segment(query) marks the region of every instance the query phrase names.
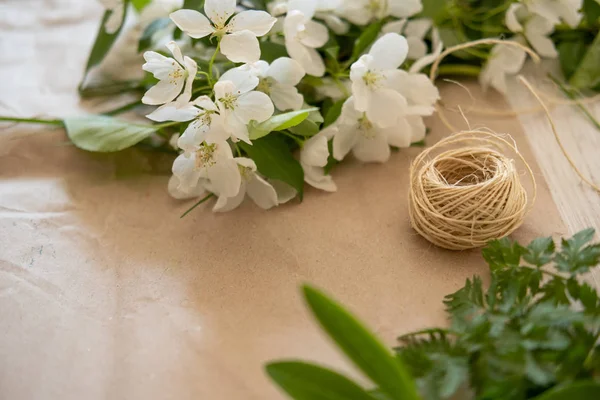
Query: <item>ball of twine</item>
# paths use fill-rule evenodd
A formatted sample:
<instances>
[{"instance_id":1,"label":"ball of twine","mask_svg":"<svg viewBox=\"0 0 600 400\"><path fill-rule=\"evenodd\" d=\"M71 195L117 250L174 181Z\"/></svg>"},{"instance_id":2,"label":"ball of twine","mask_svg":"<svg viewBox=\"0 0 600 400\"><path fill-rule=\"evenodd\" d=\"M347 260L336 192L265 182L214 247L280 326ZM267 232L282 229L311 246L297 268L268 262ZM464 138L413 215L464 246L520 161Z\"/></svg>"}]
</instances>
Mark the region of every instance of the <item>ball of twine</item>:
<instances>
[{"instance_id":1,"label":"ball of twine","mask_svg":"<svg viewBox=\"0 0 600 400\"><path fill-rule=\"evenodd\" d=\"M505 237L521 226L535 199L537 191L533 172L514 144L496 134L481 130L472 130L457 133L442 140L419 155L413 162L410 172L411 185L409 197L409 213L412 226L422 236L437 246L452 250L464 250L483 246L490 240ZM531 204L528 200L528 194L521 182L515 160L503 155L507 148L516 154L524 164L533 183L533 194ZM436 155L433 155L445 148L449 148Z\"/></svg>"}]
</instances>

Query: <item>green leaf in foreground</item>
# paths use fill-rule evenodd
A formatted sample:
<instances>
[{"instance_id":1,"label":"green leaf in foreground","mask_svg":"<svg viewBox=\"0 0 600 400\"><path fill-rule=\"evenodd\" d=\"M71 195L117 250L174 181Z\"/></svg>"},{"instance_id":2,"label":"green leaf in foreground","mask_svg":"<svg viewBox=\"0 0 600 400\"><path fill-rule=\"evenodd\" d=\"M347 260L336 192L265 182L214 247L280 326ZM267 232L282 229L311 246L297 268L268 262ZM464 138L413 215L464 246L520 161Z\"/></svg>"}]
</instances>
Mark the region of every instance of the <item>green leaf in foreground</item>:
<instances>
[{"instance_id":1,"label":"green leaf in foreground","mask_svg":"<svg viewBox=\"0 0 600 400\"><path fill-rule=\"evenodd\" d=\"M571 78L580 64L582 59L586 53L587 47L583 38L576 40L570 40L561 42L557 47L561 66L564 75L566 79Z\"/></svg>"},{"instance_id":2,"label":"green leaf in foreground","mask_svg":"<svg viewBox=\"0 0 600 400\"><path fill-rule=\"evenodd\" d=\"M250 139L253 140L259 139L275 131L282 131L298 125L308 118L311 112L319 110L317 108L311 108L275 115L266 121L259 123L252 121L249 126Z\"/></svg>"},{"instance_id":3,"label":"green leaf in foreground","mask_svg":"<svg viewBox=\"0 0 600 400\"><path fill-rule=\"evenodd\" d=\"M353 316L340 305L319 291L309 286L304 286L303 290L305 299L312 312L323 328L341 349L354 363L358 367L392 399L403 400L419 399L413 380L401 362L395 358L383 344Z\"/></svg>"},{"instance_id":4,"label":"green leaf in foreground","mask_svg":"<svg viewBox=\"0 0 600 400\"><path fill-rule=\"evenodd\" d=\"M276 382L279 386L295 400L374 400L364 389L344 376L325 368L312 364L300 362L277 362L266 365L266 370L271 379Z\"/></svg>"},{"instance_id":5,"label":"green leaf in foreground","mask_svg":"<svg viewBox=\"0 0 600 400\"><path fill-rule=\"evenodd\" d=\"M535 398L534 400L595 400L600 398L600 382L592 382L594 381L584 382L575 382L562 387L558 387L543 394Z\"/></svg>"},{"instance_id":6,"label":"green leaf in foreground","mask_svg":"<svg viewBox=\"0 0 600 400\"><path fill-rule=\"evenodd\" d=\"M123 16L120 27L116 32L109 34L105 29L105 24L111 15L113 11L108 10L104 13L95 42L89 55L85 70L84 77L80 86L80 90L90 69L95 66L101 63L121 32L127 13L129 0L125 0Z\"/></svg>"},{"instance_id":7,"label":"green leaf in foreground","mask_svg":"<svg viewBox=\"0 0 600 400\"><path fill-rule=\"evenodd\" d=\"M253 141L251 145L241 142L237 144L247 153L250 158L254 160L260 173L268 178L279 180L286 183L296 189L299 195L300 199L302 199L304 187L304 173L301 165L294 157L285 141L281 135L270 135Z\"/></svg>"},{"instance_id":8,"label":"green leaf in foreground","mask_svg":"<svg viewBox=\"0 0 600 400\"><path fill-rule=\"evenodd\" d=\"M80 117L65 118L64 125L71 141L78 147L82 149L94 152L116 152L131 147L147 138L156 131L156 127L145 125L132 124L124 121L109 117L103 116L84 116Z\"/></svg>"},{"instance_id":9,"label":"green leaf in foreground","mask_svg":"<svg viewBox=\"0 0 600 400\"><path fill-rule=\"evenodd\" d=\"M325 128L335 123L341 114L343 106L346 100L345 98L334 103L329 109L326 114L324 118L323 128Z\"/></svg>"},{"instance_id":10,"label":"green leaf in foreground","mask_svg":"<svg viewBox=\"0 0 600 400\"><path fill-rule=\"evenodd\" d=\"M139 12L143 10L147 5L151 3L152 0L131 0L131 2L135 9Z\"/></svg>"},{"instance_id":11,"label":"green leaf in foreground","mask_svg":"<svg viewBox=\"0 0 600 400\"><path fill-rule=\"evenodd\" d=\"M599 32L593 43L589 47L586 53L578 67L573 74L569 81L571 85L578 89L591 89L600 85L600 34Z\"/></svg>"}]
</instances>

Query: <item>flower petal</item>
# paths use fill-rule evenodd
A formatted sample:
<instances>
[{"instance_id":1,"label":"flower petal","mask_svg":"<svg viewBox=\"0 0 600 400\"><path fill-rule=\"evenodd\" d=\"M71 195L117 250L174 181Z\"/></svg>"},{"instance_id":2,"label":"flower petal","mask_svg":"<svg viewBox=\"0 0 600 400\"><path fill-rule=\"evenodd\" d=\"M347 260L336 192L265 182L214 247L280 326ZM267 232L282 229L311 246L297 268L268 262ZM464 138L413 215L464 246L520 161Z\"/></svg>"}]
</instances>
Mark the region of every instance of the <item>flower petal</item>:
<instances>
[{"instance_id":1,"label":"flower petal","mask_svg":"<svg viewBox=\"0 0 600 400\"><path fill-rule=\"evenodd\" d=\"M143 103L149 105L159 105L163 104L168 103L174 100L179 94L184 85L184 79L178 79L173 81L163 80L161 81L147 91L143 97L142 100Z\"/></svg>"},{"instance_id":2,"label":"flower petal","mask_svg":"<svg viewBox=\"0 0 600 400\"><path fill-rule=\"evenodd\" d=\"M148 51L144 53L144 58L146 62L142 67L143 70L152 73L154 77L160 80L169 79L169 76L172 72L177 71L183 73L184 69L172 58L166 57L158 53L152 51Z\"/></svg>"},{"instance_id":3,"label":"flower petal","mask_svg":"<svg viewBox=\"0 0 600 400\"><path fill-rule=\"evenodd\" d=\"M325 64L320 54L314 49L307 47L295 40L286 40L286 47L288 54L302 66L308 75L319 77L323 76L325 73Z\"/></svg>"},{"instance_id":4,"label":"flower petal","mask_svg":"<svg viewBox=\"0 0 600 400\"><path fill-rule=\"evenodd\" d=\"M254 63L260 59L260 48L258 40L252 32L245 30L225 35L222 39L221 44L221 52L231 61L238 63Z\"/></svg>"},{"instance_id":5,"label":"flower petal","mask_svg":"<svg viewBox=\"0 0 600 400\"><path fill-rule=\"evenodd\" d=\"M381 130L382 134L387 138L387 143L392 146L403 148L409 147L412 142L412 129L406 118L400 118L394 126L387 128Z\"/></svg>"},{"instance_id":6,"label":"flower petal","mask_svg":"<svg viewBox=\"0 0 600 400\"><path fill-rule=\"evenodd\" d=\"M198 11L186 9L181 9L170 14L170 17L177 27L191 37L197 39L205 37L213 33L215 30L208 19Z\"/></svg>"},{"instance_id":7,"label":"flower petal","mask_svg":"<svg viewBox=\"0 0 600 400\"><path fill-rule=\"evenodd\" d=\"M323 167L327 165L329 155L328 142L326 137L322 135L317 135L305 142L304 146L300 154L300 161L305 164L313 166Z\"/></svg>"},{"instance_id":8,"label":"flower petal","mask_svg":"<svg viewBox=\"0 0 600 400\"><path fill-rule=\"evenodd\" d=\"M146 116L148 118L153 121L158 122L172 121L179 122L184 122L189 121L197 117L200 112L201 111L190 103L182 105L177 102L170 102L158 108L154 111Z\"/></svg>"},{"instance_id":9,"label":"flower petal","mask_svg":"<svg viewBox=\"0 0 600 400\"><path fill-rule=\"evenodd\" d=\"M371 137L366 137L362 135L359 135L356 145L353 147L352 151L355 157L362 162L385 162L389 160L391 152L385 133L374 128L379 132Z\"/></svg>"},{"instance_id":10,"label":"flower petal","mask_svg":"<svg viewBox=\"0 0 600 400\"><path fill-rule=\"evenodd\" d=\"M311 186L324 191L329 192L337 192L337 187L332 178L331 175L325 175L324 168L302 164L304 172L304 178L305 182Z\"/></svg>"},{"instance_id":11,"label":"flower petal","mask_svg":"<svg viewBox=\"0 0 600 400\"><path fill-rule=\"evenodd\" d=\"M184 154L188 156L198 149L199 145L203 142L206 135L210 127L203 123L199 120L196 120L190 123L184 132L178 140L177 144L180 149L184 150Z\"/></svg>"},{"instance_id":12,"label":"flower petal","mask_svg":"<svg viewBox=\"0 0 600 400\"><path fill-rule=\"evenodd\" d=\"M272 116L274 112L274 106L269 96L264 93L255 91L241 95L238 99L236 108L234 112L242 122L247 124L252 120L259 122L264 122Z\"/></svg>"},{"instance_id":13,"label":"flower petal","mask_svg":"<svg viewBox=\"0 0 600 400\"><path fill-rule=\"evenodd\" d=\"M245 93L251 91L257 87L259 83L259 79L256 75L251 72L251 70L243 66L241 67L233 68L224 73L220 78L218 82L228 81L232 83L236 87L233 91L237 95Z\"/></svg>"},{"instance_id":14,"label":"flower petal","mask_svg":"<svg viewBox=\"0 0 600 400\"><path fill-rule=\"evenodd\" d=\"M370 102L366 111L367 116L370 121L382 127L388 127L393 125L397 122L399 115L403 115L407 107L407 102L404 96L394 90L388 89L380 89L372 93Z\"/></svg>"},{"instance_id":15,"label":"flower petal","mask_svg":"<svg viewBox=\"0 0 600 400\"><path fill-rule=\"evenodd\" d=\"M195 154L192 154L189 158L184 155L179 155L175 160L172 169L172 171L179 181L179 190L188 193L192 192L197 186L202 173L202 171L195 168Z\"/></svg>"},{"instance_id":16,"label":"flower petal","mask_svg":"<svg viewBox=\"0 0 600 400\"><path fill-rule=\"evenodd\" d=\"M550 58L556 58L558 54L553 42L547 35L553 31L553 25L542 17L534 16L525 24L525 36L534 49L540 56Z\"/></svg>"},{"instance_id":17,"label":"flower petal","mask_svg":"<svg viewBox=\"0 0 600 400\"><path fill-rule=\"evenodd\" d=\"M243 30L247 30L251 32L256 36L265 36L272 28L277 20L265 11L247 10L235 15L227 25L228 32L238 32Z\"/></svg>"},{"instance_id":18,"label":"flower petal","mask_svg":"<svg viewBox=\"0 0 600 400\"><path fill-rule=\"evenodd\" d=\"M409 17L418 13L422 11L423 7L421 1L422 0L388 0L388 14L398 18Z\"/></svg>"},{"instance_id":19,"label":"flower petal","mask_svg":"<svg viewBox=\"0 0 600 400\"><path fill-rule=\"evenodd\" d=\"M270 86L270 96L276 108L281 111L294 110L299 110L303 107L304 100L303 96L299 93L297 88L293 86L275 83Z\"/></svg>"},{"instance_id":20,"label":"flower petal","mask_svg":"<svg viewBox=\"0 0 600 400\"><path fill-rule=\"evenodd\" d=\"M325 45L329 39L329 32L326 26L320 23L311 20L305 23L305 34L300 38L300 42L304 45L311 48L319 48Z\"/></svg>"},{"instance_id":21,"label":"flower petal","mask_svg":"<svg viewBox=\"0 0 600 400\"><path fill-rule=\"evenodd\" d=\"M524 9L523 5L519 3L512 3L506 12L505 19L505 23L509 30L513 32L520 32L524 29L518 19L518 12Z\"/></svg>"},{"instance_id":22,"label":"flower petal","mask_svg":"<svg viewBox=\"0 0 600 400\"><path fill-rule=\"evenodd\" d=\"M415 37L407 37L407 41L409 49L407 56L408 59L415 60L424 57L427 53L428 48L426 43L422 39Z\"/></svg>"},{"instance_id":23,"label":"flower petal","mask_svg":"<svg viewBox=\"0 0 600 400\"><path fill-rule=\"evenodd\" d=\"M407 22L407 19L401 19L399 20L390 22L385 24L382 28L381 32L384 34L389 33L393 33L402 34L402 32Z\"/></svg>"},{"instance_id":24,"label":"flower petal","mask_svg":"<svg viewBox=\"0 0 600 400\"><path fill-rule=\"evenodd\" d=\"M304 17L305 21L312 19L316 11L317 5L317 1L311 0L288 0L288 12L294 11L298 11L302 13Z\"/></svg>"},{"instance_id":25,"label":"flower petal","mask_svg":"<svg viewBox=\"0 0 600 400\"><path fill-rule=\"evenodd\" d=\"M296 197L298 193L296 189L290 185L282 181L273 179L268 181L273 187L277 193L278 199L279 204L284 204L290 201Z\"/></svg>"},{"instance_id":26,"label":"flower petal","mask_svg":"<svg viewBox=\"0 0 600 400\"><path fill-rule=\"evenodd\" d=\"M178 200L185 200L193 198L203 197L207 193L200 180L197 186L193 188L189 191L185 191L181 189L179 179L173 174L169 180L168 187L169 194L174 198Z\"/></svg>"},{"instance_id":27,"label":"flower petal","mask_svg":"<svg viewBox=\"0 0 600 400\"><path fill-rule=\"evenodd\" d=\"M171 41L166 44L166 46L173 56L174 58L179 64L183 66L184 64L184 59L180 48L175 41Z\"/></svg>"},{"instance_id":28,"label":"flower petal","mask_svg":"<svg viewBox=\"0 0 600 400\"><path fill-rule=\"evenodd\" d=\"M220 195L213 209L213 212L228 212L233 210L239 207L245 198L246 192L245 184L240 189L236 196L228 197Z\"/></svg>"},{"instance_id":29,"label":"flower petal","mask_svg":"<svg viewBox=\"0 0 600 400\"><path fill-rule=\"evenodd\" d=\"M193 104L197 107L199 107L205 110L213 111L217 111L218 109L216 105L211 99L211 98L205 95L204 96L200 96L193 101Z\"/></svg>"},{"instance_id":30,"label":"flower petal","mask_svg":"<svg viewBox=\"0 0 600 400\"><path fill-rule=\"evenodd\" d=\"M406 39L401 35L394 33L387 33L375 42L369 53L373 58L373 62L380 70L396 69L402 65L406 58L408 53L408 44Z\"/></svg>"},{"instance_id":31,"label":"flower petal","mask_svg":"<svg viewBox=\"0 0 600 400\"><path fill-rule=\"evenodd\" d=\"M357 143L359 134L357 125L342 125L338 127L339 130L336 134L333 139L333 154L334 158L340 161L344 158L355 145Z\"/></svg>"},{"instance_id":32,"label":"flower petal","mask_svg":"<svg viewBox=\"0 0 600 400\"><path fill-rule=\"evenodd\" d=\"M293 86L297 86L305 75L305 72L301 65L296 61L287 57L281 57L272 62L267 71L267 75L273 78L280 83Z\"/></svg>"},{"instance_id":33,"label":"flower petal","mask_svg":"<svg viewBox=\"0 0 600 400\"><path fill-rule=\"evenodd\" d=\"M232 159L227 159L223 160L220 160L213 165L207 168L207 176L211 183L211 185L219 196L232 197L239 193L241 182L241 176L236 162Z\"/></svg>"},{"instance_id":34,"label":"flower petal","mask_svg":"<svg viewBox=\"0 0 600 400\"><path fill-rule=\"evenodd\" d=\"M257 174L253 174L253 177L247 182L246 187L248 196L260 207L266 210L278 205L279 203L277 193L271 184L267 182Z\"/></svg>"},{"instance_id":35,"label":"flower petal","mask_svg":"<svg viewBox=\"0 0 600 400\"><path fill-rule=\"evenodd\" d=\"M235 13L236 9L236 0L205 0L204 10L209 19L217 26L224 26L228 19Z\"/></svg>"}]
</instances>

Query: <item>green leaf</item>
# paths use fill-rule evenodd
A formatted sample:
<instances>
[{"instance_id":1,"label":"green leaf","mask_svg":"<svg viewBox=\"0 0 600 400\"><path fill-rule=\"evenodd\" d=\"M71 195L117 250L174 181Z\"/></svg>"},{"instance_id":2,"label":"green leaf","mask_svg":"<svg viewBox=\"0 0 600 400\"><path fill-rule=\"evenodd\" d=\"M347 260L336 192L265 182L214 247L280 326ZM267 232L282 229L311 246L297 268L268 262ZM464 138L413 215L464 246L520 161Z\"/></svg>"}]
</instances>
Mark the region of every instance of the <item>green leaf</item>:
<instances>
[{"instance_id":1,"label":"green leaf","mask_svg":"<svg viewBox=\"0 0 600 400\"><path fill-rule=\"evenodd\" d=\"M576 234L569 240L562 240L562 247L560 253L556 254L555 258L555 262L558 269L563 272L567 272L573 274L579 274L588 272L590 268L596 265L600 262L600 244L584 246L592 240L595 234L595 230L590 228Z\"/></svg>"},{"instance_id":2,"label":"green leaf","mask_svg":"<svg viewBox=\"0 0 600 400\"><path fill-rule=\"evenodd\" d=\"M131 0L132 5L133 5L138 12L142 11L146 6L152 2L152 0Z\"/></svg>"},{"instance_id":3,"label":"green leaf","mask_svg":"<svg viewBox=\"0 0 600 400\"><path fill-rule=\"evenodd\" d=\"M152 46L152 40L154 35L158 32L164 29L169 26L171 22L170 18L164 17L166 18L160 18L155 20L147 26L142 35L138 43L138 53L146 50Z\"/></svg>"},{"instance_id":4,"label":"green leaf","mask_svg":"<svg viewBox=\"0 0 600 400\"><path fill-rule=\"evenodd\" d=\"M546 238L538 238L532 241L527 248L528 252L523 255L525 261L531 264L539 267L547 264L551 261L554 254L555 249L555 245L551 236Z\"/></svg>"},{"instance_id":5,"label":"green leaf","mask_svg":"<svg viewBox=\"0 0 600 400\"><path fill-rule=\"evenodd\" d=\"M507 238L503 238L503 239L491 241L482 251L483 257L493 270L500 268L511 267L518 267L522 256L528 251L516 242L514 242Z\"/></svg>"},{"instance_id":6,"label":"green leaf","mask_svg":"<svg viewBox=\"0 0 600 400\"><path fill-rule=\"evenodd\" d=\"M64 121L65 128L70 139L76 146L82 149L94 152L116 152L131 147L147 138L157 130L154 126L133 124L124 121L109 117L103 116L83 116L81 117L66 118Z\"/></svg>"},{"instance_id":7,"label":"green leaf","mask_svg":"<svg viewBox=\"0 0 600 400\"><path fill-rule=\"evenodd\" d=\"M338 119L341 114L343 106L346 100L344 99L336 102L330 107L326 114L324 118L323 128L325 128L333 124Z\"/></svg>"},{"instance_id":8,"label":"green leaf","mask_svg":"<svg viewBox=\"0 0 600 400\"><path fill-rule=\"evenodd\" d=\"M588 26L593 26L600 22L600 3L596 0L584 0L582 10L585 17L586 23L587 21Z\"/></svg>"},{"instance_id":9,"label":"green leaf","mask_svg":"<svg viewBox=\"0 0 600 400\"><path fill-rule=\"evenodd\" d=\"M95 42L89 55L85 70L84 77L80 86L80 90L90 69L95 66L101 63L121 32L127 13L129 0L126 0L124 6L123 18L122 19L121 24L118 30L112 34L107 33L105 29L105 24L113 11L108 10L104 13Z\"/></svg>"},{"instance_id":10,"label":"green leaf","mask_svg":"<svg viewBox=\"0 0 600 400\"><path fill-rule=\"evenodd\" d=\"M550 390L535 398L535 400L596 400L600 398L600 382L588 381L577 381L572 383L557 387Z\"/></svg>"},{"instance_id":11,"label":"green leaf","mask_svg":"<svg viewBox=\"0 0 600 400\"><path fill-rule=\"evenodd\" d=\"M266 365L266 371L270 378L274 381L288 394L294 399L299 400L374 400L364 389L346 377L331 370L312 364L300 362L277 362Z\"/></svg>"},{"instance_id":12,"label":"green leaf","mask_svg":"<svg viewBox=\"0 0 600 400\"><path fill-rule=\"evenodd\" d=\"M302 122L296 126L289 128L290 132L297 135L307 137L311 137L317 134L320 130L318 124L307 119Z\"/></svg>"},{"instance_id":13,"label":"green leaf","mask_svg":"<svg viewBox=\"0 0 600 400\"><path fill-rule=\"evenodd\" d=\"M319 291L309 286L304 286L303 290L305 299L312 312L322 327L342 350L379 388L393 399L404 400L413 400L419 399L414 382L401 361L392 356L389 350L360 322L340 305Z\"/></svg>"},{"instance_id":14,"label":"green leaf","mask_svg":"<svg viewBox=\"0 0 600 400\"><path fill-rule=\"evenodd\" d=\"M562 41L558 46L558 51L562 70L566 79L570 79L577 69L586 53L587 47L582 37L580 40L574 40Z\"/></svg>"},{"instance_id":15,"label":"green leaf","mask_svg":"<svg viewBox=\"0 0 600 400\"><path fill-rule=\"evenodd\" d=\"M275 115L266 121L259 123L252 121L249 125L250 140L255 140L263 137L274 131L282 131L298 125L308 118L311 112L318 110L318 108L311 108Z\"/></svg>"},{"instance_id":16,"label":"green leaf","mask_svg":"<svg viewBox=\"0 0 600 400\"><path fill-rule=\"evenodd\" d=\"M352 55L351 60L356 60L364 53L366 49L374 43L378 36L381 30L383 25L383 21L379 21L368 26L357 39L355 43Z\"/></svg>"},{"instance_id":17,"label":"green leaf","mask_svg":"<svg viewBox=\"0 0 600 400\"><path fill-rule=\"evenodd\" d=\"M204 5L204 0L185 0L182 9L190 9L199 11L203 11L202 9Z\"/></svg>"},{"instance_id":18,"label":"green leaf","mask_svg":"<svg viewBox=\"0 0 600 400\"><path fill-rule=\"evenodd\" d=\"M285 46L280 44L268 41L260 41L261 55L261 60L271 63L275 60L282 57L289 57Z\"/></svg>"},{"instance_id":19,"label":"green leaf","mask_svg":"<svg viewBox=\"0 0 600 400\"><path fill-rule=\"evenodd\" d=\"M600 85L600 34L599 32L593 43L589 47L579 66L574 73L568 82L577 89L590 89Z\"/></svg>"},{"instance_id":20,"label":"green leaf","mask_svg":"<svg viewBox=\"0 0 600 400\"><path fill-rule=\"evenodd\" d=\"M303 199L304 181L304 173L300 164L294 157L285 141L281 135L270 135L254 141L250 145L240 141L238 145L247 153L250 158L254 160L260 173L271 179L279 180L286 183L296 189L301 200Z\"/></svg>"}]
</instances>

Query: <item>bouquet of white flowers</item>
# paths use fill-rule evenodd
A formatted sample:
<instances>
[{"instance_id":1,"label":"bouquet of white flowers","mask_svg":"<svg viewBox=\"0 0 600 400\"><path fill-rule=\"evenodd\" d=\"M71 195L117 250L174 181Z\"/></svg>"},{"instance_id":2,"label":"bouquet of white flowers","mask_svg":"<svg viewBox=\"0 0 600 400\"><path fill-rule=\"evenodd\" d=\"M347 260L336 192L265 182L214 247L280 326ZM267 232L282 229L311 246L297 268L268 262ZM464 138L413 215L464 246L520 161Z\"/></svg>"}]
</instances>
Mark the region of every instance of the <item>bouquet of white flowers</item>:
<instances>
[{"instance_id":1,"label":"bouquet of white flowers","mask_svg":"<svg viewBox=\"0 0 600 400\"><path fill-rule=\"evenodd\" d=\"M434 114L439 95L436 85L422 72L439 59L444 47L484 38L506 36L548 58L560 57L565 75L574 89L592 89L600 87L600 40L598 36L600 5L596 0L545 0L511 1L463 0L135 0L101 0L107 8L88 61L80 92L85 96L130 91L140 94L135 102L103 116L88 116L49 121L9 118L4 121L39 122L64 125L73 144L90 151L118 151L140 144L175 153L169 192L177 199L199 198L196 205L216 196L214 211L229 211L239 206L247 196L265 210L303 196L305 184L330 192L337 190L331 170L350 153L361 162L387 162L393 150L423 143L427 130L422 118ZM478 76L483 85L506 91L506 76L520 72L527 52L515 46L498 44L458 51L445 59L438 74ZM134 56L143 55L145 76L139 80L105 84L88 84L87 74L102 62L120 36L133 36L137 49ZM143 106L155 106L146 116L154 123L142 124L115 118L116 113ZM137 22L129 23L134 12L138 14Z\"/></svg>"}]
</instances>

